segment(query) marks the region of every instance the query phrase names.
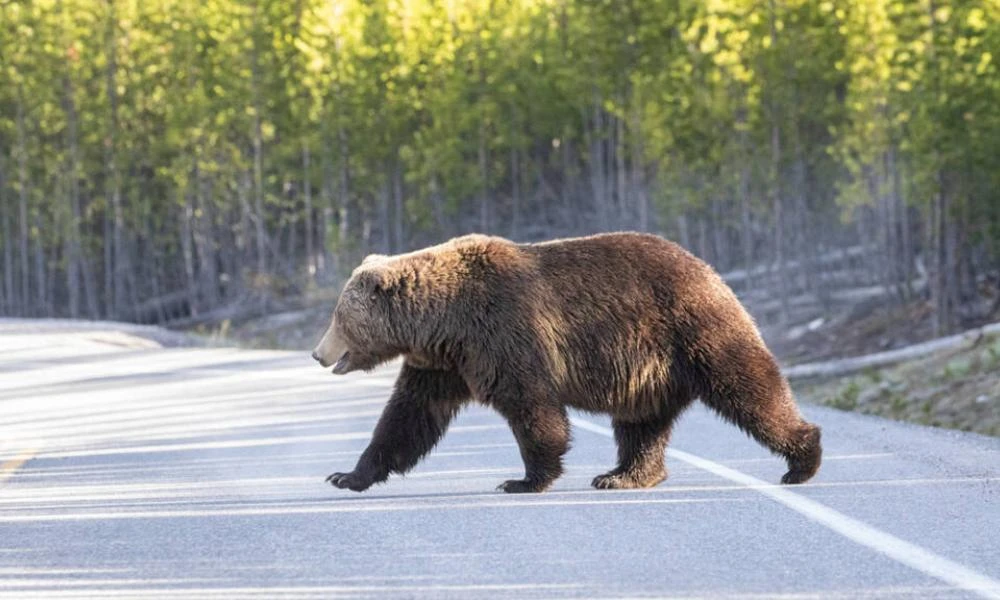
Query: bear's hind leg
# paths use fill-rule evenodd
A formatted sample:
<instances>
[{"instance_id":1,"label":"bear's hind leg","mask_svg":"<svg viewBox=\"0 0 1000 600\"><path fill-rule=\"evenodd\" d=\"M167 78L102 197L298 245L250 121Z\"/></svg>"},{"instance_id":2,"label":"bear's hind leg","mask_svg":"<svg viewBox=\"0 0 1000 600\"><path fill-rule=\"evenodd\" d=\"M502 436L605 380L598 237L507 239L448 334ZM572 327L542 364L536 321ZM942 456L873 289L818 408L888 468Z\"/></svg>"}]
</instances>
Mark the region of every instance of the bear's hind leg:
<instances>
[{"instance_id":1,"label":"bear's hind leg","mask_svg":"<svg viewBox=\"0 0 1000 600\"><path fill-rule=\"evenodd\" d=\"M818 471L822 459L821 436L820 428L804 420L795 404L790 390L784 380L769 387L761 386L729 396L718 393L707 394L702 400L722 416L735 424L773 452L786 458L788 470L781 479L782 484L795 484L807 481Z\"/></svg>"},{"instance_id":2,"label":"bear's hind leg","mask_svg":"<svg viewBox=\"0 0 1000 600\"><path fill-rule=\"evenodd\" d=\"M525 467L525 478L517 480L509 480L499 485L497 489L510 493L524 493L541 492L548 488L563 472L562 457L569 448L570 432L570 424L565 410L557 406L536 405L518 410L509 409L500 411L508 421L516 438Z\"/></svg>"},{"instance_id":3,"label":"bear's hind leg","mask_svg":"<svg viewBox=\"0 0 1000 600\"><path fill-rule=\"evenodd\" d=\"M690 402L675 403L662 409L661 413L650 419L637 422L629 422L613 419L612 423L618 450L618 467L593 479L592 486L599 489L631 489L652 487L667 479L667 472L664 466L664 453L670 437L672 427L678 416Z\"/></svg>"}]
</instances>

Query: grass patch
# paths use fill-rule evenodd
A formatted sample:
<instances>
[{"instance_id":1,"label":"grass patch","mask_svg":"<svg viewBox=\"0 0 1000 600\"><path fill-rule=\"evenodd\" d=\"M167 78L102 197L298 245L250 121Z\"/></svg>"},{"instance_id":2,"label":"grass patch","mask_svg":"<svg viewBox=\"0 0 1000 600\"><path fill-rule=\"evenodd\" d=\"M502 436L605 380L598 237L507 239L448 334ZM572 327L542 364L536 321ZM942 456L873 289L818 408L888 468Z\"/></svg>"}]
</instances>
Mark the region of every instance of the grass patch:
<instances>
[{"instance_id":1,"label":"grass patch","mask_svg":"<svg viewBox=\"0 0 1000 600\"><path fill-rule=\"evenodd\" d=\"M851 380L835 395L826 402L829 406L843 410L855 410L858 405L858 401L861 391L861 387L855 380Z\"/></svg>"}]
</instances>

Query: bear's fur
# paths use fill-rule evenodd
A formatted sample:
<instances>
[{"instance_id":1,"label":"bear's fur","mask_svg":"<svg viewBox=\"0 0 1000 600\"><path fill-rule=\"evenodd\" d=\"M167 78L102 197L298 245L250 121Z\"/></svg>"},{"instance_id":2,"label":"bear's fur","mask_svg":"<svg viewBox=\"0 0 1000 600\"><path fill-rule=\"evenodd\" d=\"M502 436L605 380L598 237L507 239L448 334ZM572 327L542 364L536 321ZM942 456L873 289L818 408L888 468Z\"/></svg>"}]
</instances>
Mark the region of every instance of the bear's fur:
<instances>
[{"instance_id":1,"label":"bear's fur","mask_svg":"<svg viewBox=\"0 0 1000 600\"><path fill-rule=\"evenodd\" d=\"M331 325L312 355L336 373L370 369L402 355L404 364L371 441L352 472L332 474L327 480L337 487L361 491L395 473L405 473L435 446L459 410L473 399L498 411L510 423L525 465L525 478L500 485L506 492L541 492L560 476L570 437L567 407L611 415L618 451L618 466L592 481L597 488L637 488L654 486L665 479L664 453L674 421L696 397L789 463L782 483L805 482L817 472L821 459L820 429L802 419L787 383L748 313L712 268L677 245L651 234L618 233L532 244L516 244L501 238L473 234L405 255L368 257L351 275L334 310Z\"/></svg>"}]
</instances>

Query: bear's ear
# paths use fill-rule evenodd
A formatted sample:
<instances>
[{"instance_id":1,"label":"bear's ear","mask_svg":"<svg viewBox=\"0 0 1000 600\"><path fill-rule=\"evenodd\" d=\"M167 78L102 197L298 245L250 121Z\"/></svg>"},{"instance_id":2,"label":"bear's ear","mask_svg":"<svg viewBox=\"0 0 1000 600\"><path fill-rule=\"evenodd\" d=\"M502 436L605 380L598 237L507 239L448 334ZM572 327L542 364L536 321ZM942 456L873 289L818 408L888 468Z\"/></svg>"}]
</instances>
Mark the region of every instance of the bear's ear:
<instances>
[{"instance_id":1,"label":"bear's ear","mask_svg":"<svg viewBox=\"0 0 1000 600\"><path fill-rule=\"evenodd\" d=\"M359 274L362 284L363 289L371 300L375 300L383 296L388 292L391 285L386 273L379 269L367 269Z\"/></svg>"}]
</instances>

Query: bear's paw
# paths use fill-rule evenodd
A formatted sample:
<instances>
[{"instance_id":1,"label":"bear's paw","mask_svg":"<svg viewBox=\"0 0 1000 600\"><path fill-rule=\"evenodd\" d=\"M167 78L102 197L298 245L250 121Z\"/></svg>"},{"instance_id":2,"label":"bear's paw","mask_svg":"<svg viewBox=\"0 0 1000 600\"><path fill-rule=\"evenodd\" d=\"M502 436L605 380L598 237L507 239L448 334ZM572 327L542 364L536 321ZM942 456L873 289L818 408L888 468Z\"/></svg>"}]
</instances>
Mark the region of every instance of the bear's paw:
<instances>
[{"instance_id":1,"label":"bear's paw","mask_svg":"<svg viewBox=\"0 0 1000 600\"><path fill-rule=\"evenodd\" d=\"M370 478L366 478L360 475L356 472L342 473L338 472L332 474L326 478L327 482L340 489L349 489L353 491L360 492L369 488L373 482Z\"/></svg>"}]
</instances>

